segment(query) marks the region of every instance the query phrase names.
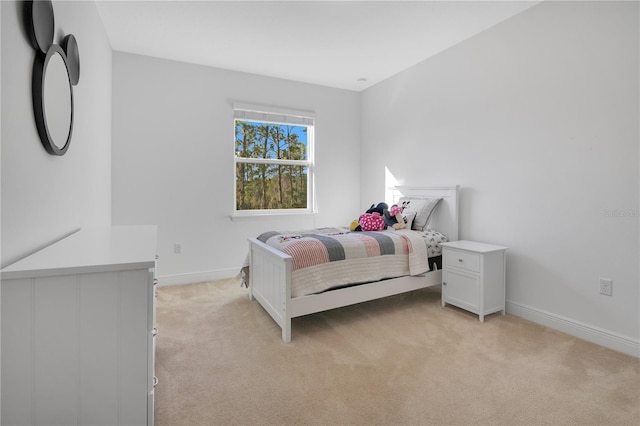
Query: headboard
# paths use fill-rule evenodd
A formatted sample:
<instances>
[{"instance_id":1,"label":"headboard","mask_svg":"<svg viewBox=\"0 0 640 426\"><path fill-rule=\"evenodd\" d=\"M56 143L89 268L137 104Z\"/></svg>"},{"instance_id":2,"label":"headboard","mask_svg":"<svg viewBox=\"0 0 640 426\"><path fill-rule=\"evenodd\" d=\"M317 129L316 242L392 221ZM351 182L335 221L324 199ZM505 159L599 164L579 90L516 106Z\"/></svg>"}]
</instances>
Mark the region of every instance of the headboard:
<instances>
[{"instance_id":1,"label":"headboard","mask_svg":"<svg viewBox=\"0 0 640 426\"><path fill-rule=\"evenodd\" d=\"M439 231L448 237L450 241L454 241L458 240L458 207L459 185L453 186L425 187L401 186L397 186L390 188L393 198L393 203L397 203L401 196L413 196L427 198L440 198L442 199L434 210L429 222L428 227Z\"/></svg>"}]
</instances>

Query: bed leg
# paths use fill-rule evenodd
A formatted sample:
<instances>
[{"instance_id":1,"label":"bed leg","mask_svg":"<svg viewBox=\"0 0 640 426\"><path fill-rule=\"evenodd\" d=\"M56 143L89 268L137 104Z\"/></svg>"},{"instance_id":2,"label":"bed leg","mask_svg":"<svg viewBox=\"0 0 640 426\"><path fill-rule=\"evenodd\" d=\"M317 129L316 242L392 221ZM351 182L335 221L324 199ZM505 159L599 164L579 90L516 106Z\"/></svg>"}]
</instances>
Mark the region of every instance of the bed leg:
<instances>
[{"instance_id":1,"label":"bed leg","mask_svg":"<svg viewBox=\"0 0 640 426\"><path fill-rule=\"evenodd\" d=\"M289 319L285 320L285 323L282 329L282 340L286 343L290 343L291 341L291 319Z\"/></svg>"}]
</instances>

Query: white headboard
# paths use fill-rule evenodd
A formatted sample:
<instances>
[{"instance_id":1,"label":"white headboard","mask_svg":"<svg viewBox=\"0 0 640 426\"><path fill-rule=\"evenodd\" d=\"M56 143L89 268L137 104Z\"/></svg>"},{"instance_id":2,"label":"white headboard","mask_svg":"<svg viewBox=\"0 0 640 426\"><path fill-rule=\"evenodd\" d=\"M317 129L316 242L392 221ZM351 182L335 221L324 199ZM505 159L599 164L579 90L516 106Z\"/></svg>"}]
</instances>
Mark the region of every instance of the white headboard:
<instances>
[{"instance_id":1,"label":"white headboard","mask_svg":"<svg viewBox=\"0 0 640 426\"><path fill-rule=\"evenodd\" d=\"M428 225L429 228L437 230L447 236L451 242L458 240L458 215L459 185L453 186L425 187L397 186L389 188L393 196L393 203L397 203L401 196L411 196L435 198L440 198L442 199L433 212Z\"/></svg>"}]
</instances>

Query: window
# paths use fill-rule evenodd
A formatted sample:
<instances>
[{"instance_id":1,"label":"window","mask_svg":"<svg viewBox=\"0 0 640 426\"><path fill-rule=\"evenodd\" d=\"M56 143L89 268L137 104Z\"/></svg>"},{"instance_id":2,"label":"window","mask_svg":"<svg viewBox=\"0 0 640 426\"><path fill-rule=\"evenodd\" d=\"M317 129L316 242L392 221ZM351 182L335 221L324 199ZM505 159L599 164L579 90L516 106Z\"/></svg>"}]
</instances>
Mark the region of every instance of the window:
<instances>
[{"instance_id":1,"label":"window","mask_svg":"<svg viewBox=\"0 0 640 426\"><path fill-rule=\"evenodd\" d=\"M313 114L281 110L236 105L234 109L235 143L235 215L245 215L306 212L313 212L313 157L314 123Z\"/></svg>"}]
</instances>

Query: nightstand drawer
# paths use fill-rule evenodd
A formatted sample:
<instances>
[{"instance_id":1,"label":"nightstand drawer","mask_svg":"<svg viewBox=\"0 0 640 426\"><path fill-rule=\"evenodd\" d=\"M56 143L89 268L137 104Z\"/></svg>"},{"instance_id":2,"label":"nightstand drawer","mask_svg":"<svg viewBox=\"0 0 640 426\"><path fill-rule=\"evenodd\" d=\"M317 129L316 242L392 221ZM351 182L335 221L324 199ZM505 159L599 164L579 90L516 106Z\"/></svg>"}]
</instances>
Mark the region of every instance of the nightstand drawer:
<instances>
[{"instance_id":1,"label":"nightstand drawer","mask_svg":"<svg viewBox=\"0 0 640 426\"><path fill-rule=\"evenodd\" d=\"M463 269L475 272L480 272L480 255L463 251L451 249L445 247L443 251L443 261L444 265Z\"/></svg>"}]
</instances>

